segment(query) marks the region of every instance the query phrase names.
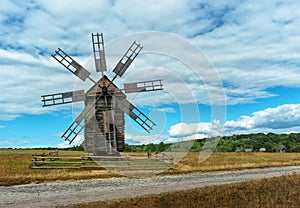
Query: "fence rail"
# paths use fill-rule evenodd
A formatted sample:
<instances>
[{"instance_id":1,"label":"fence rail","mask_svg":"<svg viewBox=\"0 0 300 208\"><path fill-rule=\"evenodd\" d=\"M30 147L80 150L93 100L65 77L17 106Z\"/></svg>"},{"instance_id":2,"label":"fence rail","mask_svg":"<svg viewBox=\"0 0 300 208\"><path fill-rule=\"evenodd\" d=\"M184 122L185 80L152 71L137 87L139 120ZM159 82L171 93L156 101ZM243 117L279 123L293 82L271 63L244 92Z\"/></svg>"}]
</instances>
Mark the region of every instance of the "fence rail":
<instances>
[{"instance_id":1,"label":"fence rail","mask_svg":"<svg viewBox=\"0 0 300 208\"><path fill-rule=\"evenodd\" d=\"M108 156L81 156L77 157L73 156L58 156L58 154L38 154L40 155L34 154L32 157L32 168L45 169L64 169L62 168L71 169L106 169L139 170L154 170L165 169L169 168L173 166L173 158L171 154L171 156L167 156L164 154L146 158L146 157L141 158L137 157L123 156L116 157Z\"/></svg>"}]
</instances>

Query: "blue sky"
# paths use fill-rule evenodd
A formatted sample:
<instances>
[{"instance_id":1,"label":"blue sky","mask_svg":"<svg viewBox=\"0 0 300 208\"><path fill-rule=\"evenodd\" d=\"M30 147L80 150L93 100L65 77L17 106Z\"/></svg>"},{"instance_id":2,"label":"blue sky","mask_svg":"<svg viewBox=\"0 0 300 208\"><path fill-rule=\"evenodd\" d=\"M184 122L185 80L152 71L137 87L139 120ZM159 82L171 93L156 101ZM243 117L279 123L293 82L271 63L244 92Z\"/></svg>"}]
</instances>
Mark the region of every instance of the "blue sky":
<instances>
[{"instance_id":1,"label":"blue sky","mask_svg":"<svg viewBox=\"0 0 300 208\"><path fill-rule=\"evenodd\" d=\"M113 77L111 70L134 39L145 47L122 78L116 79L116 84L122 88L123 83L156 79L164 79L164 91L143 93L129 95L128 99L149 116L158 126L149 134L145 132L126 117L126 142L136 144L162 141L169 142L188 140L212 136L262 132L287 133L300 131L300 52L300 3L296 1L196 1L189 0L145 1L104 1L95 0L74 2L69 0L63 1L22 1L2 0L0 11L0 147L63 147L67 144L59 137L71 123L81 109L82 105L65 105L43 108L40 95L90 88L91 82L83 83L56 62L51 56L57 48L61 48L92 72L92 77L98 80L100 75L95 72L92 56L91 33L103 32L109 70L106 75ZM81 135L74 144L83 141Z\"/></svg>"}]
</instances>

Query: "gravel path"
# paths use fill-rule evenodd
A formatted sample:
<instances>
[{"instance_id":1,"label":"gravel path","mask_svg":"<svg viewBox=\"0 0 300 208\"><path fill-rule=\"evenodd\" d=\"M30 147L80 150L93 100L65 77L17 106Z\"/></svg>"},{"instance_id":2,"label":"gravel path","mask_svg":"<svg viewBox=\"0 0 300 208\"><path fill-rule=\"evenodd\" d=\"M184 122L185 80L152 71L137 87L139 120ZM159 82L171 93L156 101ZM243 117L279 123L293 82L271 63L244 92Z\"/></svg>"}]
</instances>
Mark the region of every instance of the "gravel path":
<instances>
[{"instance_id":1,"label":"gravel path","mask_svg":"<svg viewBox=\"0 0 300 208\"><path fill-rule=\"evenodd\" d=\"M284 175L285 174L300 173L300 166L291 166L287 167L282 167L258 169L235 171L227 171L207 173L196 173L184 175L166 176L154 176L146 178L120 178L100 179L73 181L64 181L48 183L38 184L21 185L8 187L0 187L0 207L14 207L18 208L33 207L54 207L85 202L99 201L127 197L132 197L150 194L160 193L169 191L189 189L200 187L238 182L255 179Z\"/></svg>"}]
</instances>

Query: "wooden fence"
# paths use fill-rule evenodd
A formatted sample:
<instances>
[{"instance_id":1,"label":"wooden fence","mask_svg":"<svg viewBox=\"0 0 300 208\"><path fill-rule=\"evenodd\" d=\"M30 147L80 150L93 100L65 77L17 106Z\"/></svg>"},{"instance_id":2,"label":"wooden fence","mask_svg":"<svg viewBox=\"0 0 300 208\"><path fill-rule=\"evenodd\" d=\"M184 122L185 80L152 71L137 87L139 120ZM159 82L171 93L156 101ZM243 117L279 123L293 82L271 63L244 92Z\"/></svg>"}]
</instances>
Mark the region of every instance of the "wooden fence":
<instances>
[{"instance_id":1,"label":"wooden fence","mask_svg":"<svg viewBox=\"0 0 300 208\"><path fill-rule=\"evenodd\" d=\"M71 169L91 169L128 170L160 170L171 168L173 165L173 157L165 154L156 154L155 156L146 158L147 157L138 157L122 156L118 157L104 156L82 156L78 157L70 156L65 156L61 157L54 153L48 154L36 154L32 155L32 168L49 169L64 169L62 168Z\"/></svg>"}]
</instances>

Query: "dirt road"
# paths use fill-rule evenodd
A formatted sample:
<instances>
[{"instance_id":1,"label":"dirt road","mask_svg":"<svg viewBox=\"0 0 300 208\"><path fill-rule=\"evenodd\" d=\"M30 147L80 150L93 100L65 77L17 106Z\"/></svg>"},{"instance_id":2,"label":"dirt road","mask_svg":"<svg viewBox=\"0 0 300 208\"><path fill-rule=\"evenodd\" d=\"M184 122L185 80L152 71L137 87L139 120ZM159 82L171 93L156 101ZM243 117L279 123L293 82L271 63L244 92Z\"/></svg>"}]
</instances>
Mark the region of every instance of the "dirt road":
<instances>
[{"instance_id":1,"label":"dirt road","mask_svg":"<svg viewBox=\"0 0 300 208\"><path fill-rule=\"evenodd\" d=\"M234 183L248 180L278 176L286 174L300 173L300 166L290 166L288 167L284 167L257 169L237 171L229 171L206 173L196 173L183 175L167 176L156 176L145 178L120 178L100 179L73 181L64 181L49 183L22 185L7 187L0 187L0 207L14 207L18 208L33 207L54 207L85 202L97 201L128 197L132 197L150 194L160 193L169 191L189 189L194 188L214 185Z\"/></svg>"}]
</instances>

